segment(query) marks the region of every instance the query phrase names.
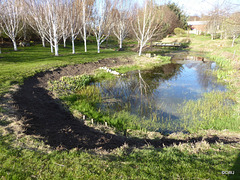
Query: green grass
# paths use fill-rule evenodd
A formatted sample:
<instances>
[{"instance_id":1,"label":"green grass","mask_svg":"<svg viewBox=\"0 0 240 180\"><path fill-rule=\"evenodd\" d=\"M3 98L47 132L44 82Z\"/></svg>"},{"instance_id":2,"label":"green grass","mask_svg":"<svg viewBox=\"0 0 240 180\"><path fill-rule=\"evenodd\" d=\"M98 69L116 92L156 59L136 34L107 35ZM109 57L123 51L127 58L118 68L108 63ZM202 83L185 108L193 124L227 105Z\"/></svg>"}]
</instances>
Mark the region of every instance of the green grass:
<instances>
[{"instance_id":1,"label":"green grass","mask_svg":"<svg viewBox=\"0 0 240 180\"><path fill-rule=\"evenodd\" d=\"M70 64L76 64L96 61L101 59L119 56L129 56L135 53L127 51L119 52L115 51L112 49L102 49L100 54L98 54L95 43L91 44L88 44L88 52L85 53L82 44L81 47L79 41L76 45L76 54L71 54L71 47L69 44L67 48L60 46L59 50L60 56L56 57L51 53L49 47L44 48L39 45L28 47L23 48L19 47L19 51L15 52L10 48L2 48L2 54L0 54L0 95L2 95L8 91L11 85L21 83L27 78L32 76L38 72L42 71L56 67L64 66Z\"/></svg>"},{"instance_id":2,"label":"green grass","mask_svg":"<svg viewBox=\"0 0 240 180\"><path fill-rule=\"evenodd\" d=\"M106 111L102 111L99 109L97 109L97 104L101 103L102 101L100 93L100 91L97 87L93 86L87 86L86 88L79 90L74 94L67 96L65 96L61 98L68 106L72 113L77 110L77 111L82 113L88 117L93 119L98 122L103 123L107 122L109 126L110 125L116 128L121 131L124 131L128 129L139 129L140 127L136 124L138 119L135 115L131 115L127 112L123 111L115 113L111 113Z\"/></svg>"},{"instance_id":3,"label":"green grass","mask_svg":"<svg viewBox=\"0 0 240 180\"><path fill-rule=\"evenodd\" d=\"M51 81L47 82L49 83L48 86L49 90L53 91L56 95L57 93L59 97L60 96L71 94L83 88L84 88L92 82L93 80L92 76L88 75L80 75L82 76L67 77L69 76L61 77L60 80Z\"/></svg>"},{"instance_id":4,"label":"green grass","mask_svg":"<svg viewBox=\"0 0 240 180\"><path fill-rule=\"evenodd\" d=\"M238 119L238 114L235 109L233 98L231 94L226 92L212 92L210 93L206 93L203 97L196 101L192 100L185 102L178 110L182 118L179 125L183 126L185 125L188 131L193 132L197 132L202 129L206 130L211 129L220 130L226 130L240 132L240 122Z\"/></svg>"},{"instance_id":5,"label":"green grass","mask_svg":"<svg viewBox=\"0 0 240 180\"><path fill-rule=\"evenodd\" d=\"M151 147L147 147L143 149L136 149L120 148L113 151L112 153L104 155L99 155L86 151L79 150L65 151L60 152L54 151L49 154L25 149L17 149L11 148L10 144L5 143L3 138L1 136L0 147L0 159L1 163L0 167L0 176L4 179L90 179L230 179L238 179L240 176L240 171L239 144L231 146L229 145L217 144L211 145L203 141L195 144L188 144L171 147L166 147L162 149L155 149ZM222 171L234 171L235 175L222 175Z\"/></svg>"},{"instance_id":6,"label":"green grass","mask_svg":"<svg viewBox=\"0 0 240 180\"><path fill-rule=\"evenodd\" d=\"M227 118L226 116L226 122L221 122L220 120L216 120L216 117L211 120L216 122L214 126L211 122L211 126L216 127L217 125L217 129L224 129L224 123L226 127L239 132L240 116L239 112L240 108L240 87L239 89L240 83L239 79L240 73L239 69L240 67L240 51L238 50L240 47L240 39L237 39L233 47L231 47L231 39L223 40L217 39L212 41L209 36L192 36L192 42L190 52L200 51L206 53L207 58L214 61L219 65L219 69L217 69L214 73L220 82L224 82L228 88L228 92L235 103L235 105L229 111L233 113ZM213 102L218 108L219 113L221 113L220 108L218 102L218 98L214 99L214 96L212 96ZM223 115L222 120L224 120L224 113L220 114ZM198 105L195 104L197 109Z\"/></svg>"},{"instance_id":7,"label":"green grass","mask_svg":"<svg viewBox=\"0 0 240 180\"><path fill-rule=\"evenodd\" d=\"M114 70L120 73L124 74L130 71L132 71L140 69L141 68L137 65L132 65L134 66L125 66L113 68Z\"/></svg>"},{"instance_id":8,"label":"green grass","mask_svg":"<svg viewBox=\"0 0 240 180\"><path fill-rule=\"evenodd\" d=\"M118 67L112 69L120 73L124 74L131 71L140 70L150 69L154 67L155 66L161 66L165 64L171 63L171 57L167 56L165 56L157 55L156 57L148 58L146 59L148 60L143 60L140 58L136 58L136 64L132 65L130 65ZM144 61L146 62L143 62Z\"/></svg>"},{"instance_id":9,"label":"green grass","mask_svg":"<svg viewBox=\"0 0 240 180\"><path fill-rule=\"evenodd\" d=\"M238 70L234 69L233 64L231 62L232 60L231 59L227 59L222 57L219 57L215 55L211 55L213 56L209 56L209 58L216 62L220 67L220 69L215 70L215 75L217 76L218 80L227 83L225 82L230 82L230 80L231 80L233 76L237 71ZM231 85L231 83L228 84Z\"/></svg>"},{"instance_id":10,"label":"green grass","mask_svg":"<svg viewBox=\"0 0 240 180\"><path fill-rule=\"evenodd\" d=\"M117 77L111 73L107 72L106 70L98 69L93 77L93 81L96 82L108 79L108 80L113 79L114 79ZM112 68L110 69L114 70L117 68Z\"/></svg>"}]
</instances>

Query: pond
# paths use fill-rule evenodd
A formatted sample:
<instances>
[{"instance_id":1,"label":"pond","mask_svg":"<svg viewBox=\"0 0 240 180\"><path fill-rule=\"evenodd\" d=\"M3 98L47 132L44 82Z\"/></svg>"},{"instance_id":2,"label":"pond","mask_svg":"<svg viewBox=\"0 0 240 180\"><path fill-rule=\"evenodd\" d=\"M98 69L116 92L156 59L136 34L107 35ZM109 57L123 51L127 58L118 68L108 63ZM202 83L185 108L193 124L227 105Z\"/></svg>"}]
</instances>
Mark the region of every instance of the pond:
<instances>
[{"instance_id":1,"label":"pond","mask_svg":"<svg viewBox=\"0 0 240 180\"><path fill-rule=\"evenodd\" d=\"M226 87L222 84L218 83L216 77L212 75L212 71L216 69L217 67L215 62L205 61L201 58L186 56L186 57L172 60L172 63L146 70L128 72L125 76L122 76L113 80L107 80L93 84L99 88L102 100L98 105L98 108L110 114L123 111L127 111L132 115L137 116L137 123L145 127L149 130L155 131L159 131L163 133L170 133L183 130L181 127L175 127L174 131L162 125L167 123L170 126L177 126L175 123L181 118L178 110L184 102L191 100L196 100L202 97L204 93L215 91L226 91Z\"/></svg>"}]
</instances>

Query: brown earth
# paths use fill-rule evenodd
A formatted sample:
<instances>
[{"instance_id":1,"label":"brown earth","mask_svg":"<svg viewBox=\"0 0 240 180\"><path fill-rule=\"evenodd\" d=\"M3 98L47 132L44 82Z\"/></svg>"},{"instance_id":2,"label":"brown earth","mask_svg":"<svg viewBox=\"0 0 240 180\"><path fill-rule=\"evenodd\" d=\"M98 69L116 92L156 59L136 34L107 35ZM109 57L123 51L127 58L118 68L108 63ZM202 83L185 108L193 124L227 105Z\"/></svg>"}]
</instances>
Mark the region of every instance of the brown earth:
<instances>
[{"instance_id":1,"label":"brown earth","mask_svg":"<svg viewBox=\"0 0 240 180\"><path fill-rule=\"evenodd\" d=\"M121 61L118 57L113 59L106 59L98 61L98 62L75 65L71 65L53 70L40 73L26 80L22 86L20 86L19 90L13 94L14 106L18 115L18 121L21 121L21 125L24 130L24 133L28 135L38 136L47 144L56 149L70 149L74 148L91 149L99 149L111 150L120 147L126 143L132 147L141 147L145 145L152 145L155 147L161 147L190 142L194 143L204 140L210 143L215 143L216 141L226 143L236 143L240 141L239 137L212 136L205 137L201 136L183 139L176 139L169 137L164 137L160 139L153 140L151 139L129 138L113 134L103 133L91 127L87 126L80 120L74 117L64 106L59 100L54 98L53 94L47 90L48 80L57 80L63 76L70 76L93 73L97 68L106 66L110 67L129 64L133 62L127 59Z\"/></svg>"}]
</instances>

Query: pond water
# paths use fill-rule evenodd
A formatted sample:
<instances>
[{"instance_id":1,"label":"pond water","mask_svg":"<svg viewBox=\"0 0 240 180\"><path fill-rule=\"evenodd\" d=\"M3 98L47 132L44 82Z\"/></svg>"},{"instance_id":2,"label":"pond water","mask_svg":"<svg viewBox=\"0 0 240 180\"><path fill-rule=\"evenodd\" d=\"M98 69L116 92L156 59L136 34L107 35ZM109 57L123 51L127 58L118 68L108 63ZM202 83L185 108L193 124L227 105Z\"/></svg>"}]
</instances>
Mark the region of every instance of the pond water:
<instances>
[{"instance_id":1,"label":"pond water","mask_svg":"<svg viewBox=\"0 0 240 180\"><path fill-rule=\"evenodd\" d=\"M187 56L181 59L175 59L172 63L168 64L148 70L140 71L133 71L128 73L124 76L122 76L113 80L107 80L95 83L95 86L99 87L101 93L102 101L97 107L103 111L106 111L112 114L117 112L126 111L138 117L138 123L150 130L159 131L163 133L170 132L167 128L162 126L165 121L172 122L178 121L179 118L178 107L186 101L191 100L196 100L202 97L203 93L214 91L227 91L224 85L217 83L216 79L212 74L212 70L216 69L217 67L215 62L207 62L195 57Z\"/></svg>"}]
</instances>

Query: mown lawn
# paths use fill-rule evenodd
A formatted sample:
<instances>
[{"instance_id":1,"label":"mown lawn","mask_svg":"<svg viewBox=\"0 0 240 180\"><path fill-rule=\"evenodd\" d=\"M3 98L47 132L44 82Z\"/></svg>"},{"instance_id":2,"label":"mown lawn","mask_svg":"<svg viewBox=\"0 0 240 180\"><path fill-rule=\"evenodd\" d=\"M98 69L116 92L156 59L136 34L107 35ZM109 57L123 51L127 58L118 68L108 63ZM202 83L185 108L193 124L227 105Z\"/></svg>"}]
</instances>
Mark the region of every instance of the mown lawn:
<instances>
[{"instance_id":1,"label":"mown lawn","mask_svg":"<svg viewBox=\"0 0 240 180\"><path fill-rule=\"evenodd\" d=\"M101 59L119 56L128 56L134 54L133 52L125 51L118 52L113 49L102 49L100 54L97 53L96 46L94 43L88 44L88 52L85 53L82 45L78 42L76 45L76 54L71 54L71 45L68 45L66 49L60 46L59 52L60 56L56 57L50 52L50 48L48 47L45 48L38 44L33 46L27 47L19 47L19 51L15 52L10 48L2 48L2 54L0 54L0 95L7 92L10 86L18 83L22 83L25 78L32 76L38 72L49 69L55 67L64 66L70 64L74 64L97 61Z\"/></svg>"}]
</instances>

